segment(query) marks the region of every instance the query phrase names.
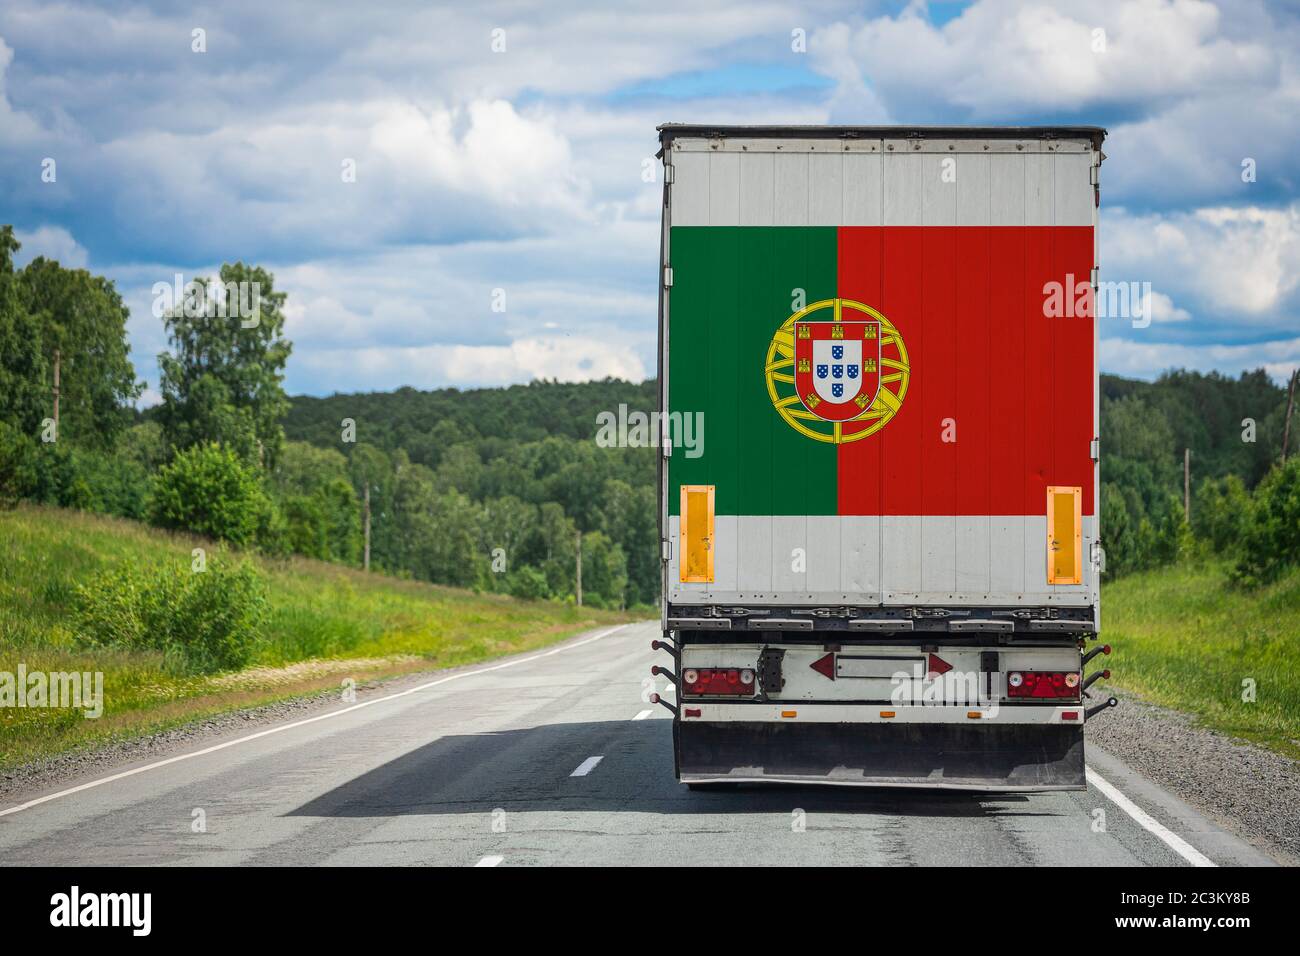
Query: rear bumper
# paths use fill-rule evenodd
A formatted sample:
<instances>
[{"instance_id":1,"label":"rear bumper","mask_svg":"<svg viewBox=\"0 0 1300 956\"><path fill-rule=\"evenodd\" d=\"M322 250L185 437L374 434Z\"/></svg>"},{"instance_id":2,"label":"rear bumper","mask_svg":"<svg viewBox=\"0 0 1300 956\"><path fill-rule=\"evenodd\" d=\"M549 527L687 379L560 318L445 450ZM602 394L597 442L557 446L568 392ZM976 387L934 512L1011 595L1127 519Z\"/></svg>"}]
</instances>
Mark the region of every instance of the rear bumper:
<instances>
[{"instance_id":1,"label":"rear bumper","mask_svg":"<svg viewBox=\"0 0 1300 956\"><path fill-rule=\"evenodd\" d=\"M1082 725L984 724L976 727L962 724L801 723L676 721L674 729L680 781L690 783L745 782L944 789L1008 792L1086 790Z\"/></svg>"}]
</instances>

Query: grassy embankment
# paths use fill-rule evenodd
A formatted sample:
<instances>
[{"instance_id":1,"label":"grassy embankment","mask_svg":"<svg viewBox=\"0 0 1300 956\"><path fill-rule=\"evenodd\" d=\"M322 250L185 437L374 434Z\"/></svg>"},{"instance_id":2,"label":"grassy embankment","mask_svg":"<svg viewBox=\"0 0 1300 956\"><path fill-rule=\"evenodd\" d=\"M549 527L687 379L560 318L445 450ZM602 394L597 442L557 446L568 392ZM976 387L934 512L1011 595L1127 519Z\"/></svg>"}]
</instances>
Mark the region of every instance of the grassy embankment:
<instances>
[{"instance_id":1,"label":"grassy embankment","mask_svg":"<svg viewBox=\"0 0 1300 956\"><path fill-rule=\"evenodd\" d=\"M1228 586L1225 565L1211 564L1201 567L1181 566L1132 575L1104 586L1102 601L1102 638L1114 648L1106 664L1114 674L1110 683L1121 690L1130 690L1154 702L1192 714L1204 724L1222 732L1259 743L1292 757L1300 758L1300 570L1291 571L1269 587L1247 592ZM1243 681L1254 679L1255 701L1243 701Z\"/></svg>"},{"instance_id":2,"label":"grassy embankment","mask_svg":"<svg viewBox=\"0 0 1300 956\"><path fill-rule=\"evenodd\" d=\"M76 602L76 586L102 570L127 564L147 566L166 560L190 562L191 548L212 543L122 520L56 509L25 506L0 513L0 672L15 673L20 662L30 671L104 673L104 715L90 720L79 710L0 707L0 770L70 750L148 733L206 716L341 686L345 677L360 681L432 668L462 665L559 641L581 631L632 619L632 615L471 592L370 574L307 559L257 560L269 589L269 619L251 667L236 673L205 675L179 674L159 653L90 647L74 632L72 611Z\"/></svg>"}]
</instances>

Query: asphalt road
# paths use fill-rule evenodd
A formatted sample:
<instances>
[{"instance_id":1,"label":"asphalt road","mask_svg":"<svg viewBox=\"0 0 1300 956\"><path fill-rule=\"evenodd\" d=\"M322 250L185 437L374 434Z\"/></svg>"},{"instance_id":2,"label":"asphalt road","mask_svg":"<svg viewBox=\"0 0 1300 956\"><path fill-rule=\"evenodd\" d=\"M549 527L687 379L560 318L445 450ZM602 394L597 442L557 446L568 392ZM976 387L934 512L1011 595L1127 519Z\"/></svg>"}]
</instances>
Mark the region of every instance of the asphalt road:
<instances>
[{"instance_id":1,"label":"asphalt road","mask_svg":"<svg viewBox=\"0 0 1300 956\"><path fill-rule=\"evenodd\" d=\"M0 808L0 864L410 865L767 865L1166 865L1267 863L1266 858L1094 748L1088 752L1093 784L1085 794L994 795L801 787L693 793L674 780L668 712L643 701L649 665L663 656L648 649L657 625L646 623L580 637L562 646L414 684L320 714L167 758L69 784Z\"/></svg>"}]
</instances>

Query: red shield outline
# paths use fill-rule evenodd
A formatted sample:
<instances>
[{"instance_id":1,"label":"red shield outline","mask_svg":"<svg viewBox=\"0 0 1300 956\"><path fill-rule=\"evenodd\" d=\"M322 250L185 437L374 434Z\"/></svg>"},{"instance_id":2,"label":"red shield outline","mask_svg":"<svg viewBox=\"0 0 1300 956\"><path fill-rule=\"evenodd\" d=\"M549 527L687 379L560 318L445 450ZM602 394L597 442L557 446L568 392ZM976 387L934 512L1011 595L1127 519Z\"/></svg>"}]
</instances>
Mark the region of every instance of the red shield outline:
<instances>
[{"instance_id":1,"label":"red shield outline","mask_svg":"<svg viewBox=\"0 0 1300 956\"><path fill-rule=\"evenodd\" d=\"M880 381L880 350L881 322L873 321L797 321L794 326L795 354L795 384L800 401L809 412L824 421L843 422L856 417L870 407L878 393ZM816 390L814 367L814 341L862 341L862 360L859 373L858 391L841 402L835 402L819 395Z\"/></svg>"}]
</instances>

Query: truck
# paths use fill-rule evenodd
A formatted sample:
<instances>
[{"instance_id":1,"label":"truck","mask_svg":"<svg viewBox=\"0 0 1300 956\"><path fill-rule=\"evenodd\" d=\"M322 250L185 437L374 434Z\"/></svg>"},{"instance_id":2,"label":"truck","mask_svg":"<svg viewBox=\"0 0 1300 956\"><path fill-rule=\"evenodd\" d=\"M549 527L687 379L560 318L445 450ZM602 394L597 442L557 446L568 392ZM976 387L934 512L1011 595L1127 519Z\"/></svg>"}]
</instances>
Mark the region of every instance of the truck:
<instances>
[{"instance_id":1,"label":"truck","mask_svg":"<svg viewBox=\"0 0 1300 956\"><path fill-rule=\"evenodd\" d=\"M1085 789L1084 722L1117 701L1094 699L1087 689L1109 671L1084 672L1100 653L1100 576L1097 322L1094 313L1103 129L1089 126L995 127L725 126L666 124L659 127L663 190L659 294L659 517L663 581L661 659L651 670L669 683L651 697L671 710L676 777L692 789L762 783L1032 791Z\"/></svg>"}]
</instances>

